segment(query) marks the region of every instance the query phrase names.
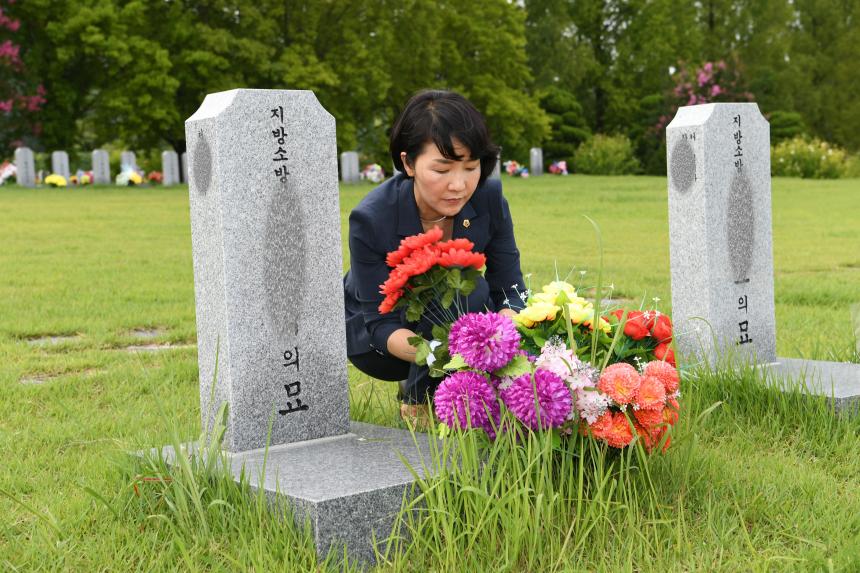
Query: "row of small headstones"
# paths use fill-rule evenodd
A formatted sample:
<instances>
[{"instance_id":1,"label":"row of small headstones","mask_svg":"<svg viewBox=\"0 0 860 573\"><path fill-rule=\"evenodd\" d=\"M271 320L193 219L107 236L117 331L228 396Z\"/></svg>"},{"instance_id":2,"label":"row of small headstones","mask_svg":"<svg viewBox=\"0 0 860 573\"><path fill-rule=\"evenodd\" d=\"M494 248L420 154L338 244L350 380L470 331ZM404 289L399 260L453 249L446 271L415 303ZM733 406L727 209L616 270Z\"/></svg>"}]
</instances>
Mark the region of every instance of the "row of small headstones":
<instances>
[{"instance_id":1,"label":"row of small headstones","mask_svg":"<svg viewBox=\"0 0 860 573\"><path fill-rule=\"evenodd\" d=\"M180 157L174 150L162 151L162 185L173 185L181 183L187 183L187 166L186 153L182 153ZM19 185L31 187L36 184L36 174L33 150L26 147L18 147L15 152L15 164L17 181ZM113 182L111 178L109 155L107 151L102 149L92 151L92 171L94 184L109 184ZM68 180L70 176L69 159L67 152L63 151L54 151L51 156L51 172L60 175ZM138 169L135 152L125 150L121 155L120 163L123 169L127 168L135 171Z\"/></svg>"},{"instance_id":2,"label":"row of small headstones","mask_svg":"<svg viewBox=\"0 0 860 573\"><path fill-rule=\"evenodd\" d=\"M347 151L340 154L340 168L341 180L345 183L355 183L361 181L361 176L359 166L359 154L355 151ZM530 158L529 173L534 176L543 174L543 153L541 148L535 147L530 149ZM496 165L490 177L491 178L499 179L501 171L501 162L497 157ZM393 172L396 173L397 169L392 167Z\"/></svg>"}]
</instances>

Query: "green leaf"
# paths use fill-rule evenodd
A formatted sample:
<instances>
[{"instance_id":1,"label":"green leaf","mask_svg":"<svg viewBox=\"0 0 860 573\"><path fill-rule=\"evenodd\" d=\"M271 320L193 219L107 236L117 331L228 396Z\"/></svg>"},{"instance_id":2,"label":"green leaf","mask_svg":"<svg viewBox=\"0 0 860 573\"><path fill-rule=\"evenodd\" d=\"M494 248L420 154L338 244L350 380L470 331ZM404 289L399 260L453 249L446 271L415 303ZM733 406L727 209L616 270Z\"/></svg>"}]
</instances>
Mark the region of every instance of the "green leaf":
<instances>
[{"instance_id":1,"label":"green leaf","mask_svg":"<svg viewBox=\"0 0 860 573\"><path fill-rule=\"evenodd\" d=\"M443 368L447 370L453 370L460 369L468 367L468 366L463 358L460 354L454 354L451 359Z\"/></svg>"},{"instance_id":2,"label":"green leaf","mask_svg":"<svg viewBox=\"0 0 860 573\"><path fill-rule=\"evenodd\" d=\"M455 291L452 289L447 289L444 293L441 299L440 303L442 307L446 309L450 308L453 302Z\"/></svg>"},{"instance_id":3,"label":"green leaf","mask_svg":"<svg viewBox=\"0 0 860 573\"><path fill-rule=\"evenodd\" d=\"M461 288L461 273L460 269L454 268L449 271L446 281L448 285L453 288L457 289Z\"/></svg>"},{"instance_id":4,"label":"green leaf","mask_svg":"<svg viewBox=\"0 0 860 573\"><path fill-rule=\"evenodd\" d=\"M422 365L426 365L426 360L428 356L431 352L429 345L425 340L417 346L415 360L417 364Z\"/></svg>"},{"instance_id":5,"label":"green leaf","mask_svg":"<svg viewBox=\"0 0 860 573\"><path fill-rule=\"evenodd\" d=\"M508 364L494 372L495 375L501 377L517 377L531 372L531 364L525 356L521 354L517 354Z\"/></svg>"},{"instance_id":6,"label":"green leaf","mask_svg":"<svg viewBox=\"0 0 860 573\"><path fill-rule=\"evenodd\" d=\"M449 335L448 329L440 325L434 325L431 332L434 339L443 342L447 340Z\"/></svg>"},{"instance_id":7,"label":"green leaf","mask_svg":"<svg viewBox=\"0 0 860 573\"><path fill-rule=\"evenodd\" d=\"M462 295L467 296L473 292L476 287L476 284L474 280L465 280L461 282L460 291Z\"/></svg>"}]
</instances>

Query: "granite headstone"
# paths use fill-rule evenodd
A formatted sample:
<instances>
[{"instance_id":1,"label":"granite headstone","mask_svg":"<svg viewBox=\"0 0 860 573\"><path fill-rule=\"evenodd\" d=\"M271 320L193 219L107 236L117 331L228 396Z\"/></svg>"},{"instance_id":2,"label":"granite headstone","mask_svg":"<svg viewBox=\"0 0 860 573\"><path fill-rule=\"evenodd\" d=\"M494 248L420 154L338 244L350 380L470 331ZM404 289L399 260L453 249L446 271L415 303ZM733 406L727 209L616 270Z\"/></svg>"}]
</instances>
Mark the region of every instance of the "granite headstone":
<instances>
[{"instance_id":1,"label":"granite headstone","mask_svg":"<svg viewBox=\"0 0 860 573\"><path fill-rule=\"evenodd\" d=\"M755 362L771 362L776 359L772 243L769 126L755 103L717 103L680 108L667 129L670 251L673 313L677 347L682 355L698 355L712 362L728 348Z\"/></svg>"},{"instance_id":2,"label":"granite headstone","mask_svg":"<svg viewBox=\"0 0 860 573\"><path fill-rule=\"evenodd\" d=\"M180 184L180 171L178 154L172 150L164 150L161 155L162 165L162 182L164 186Z\"/></svg>"},{"instance_id":3,"label":"granite headstone","mask_svg":"<svg viewBox=\"0 0 860 573\"><path fill-rule=\"evenodd\" d=\"M106 150L100 149L92 151L92 159L93 181L94 184L111 184L110 163L109 154Z\"/></svg>"},{"instance_id":4,"label":"granite headstone","mask_svg":"<svg viewBox=\"0 0 860 573\"><path fill-rule=\"evenodd\" d=\"M17 147L14 155L16 170L16 180L19 186L31 187L35 186L35 182L36 176L33 151L27 147Z\"/></svg>"},{"instance_id":5,"label":"granite headstone","mask_svg":"<svg viewBox=\"0 0 860 573\"><path fill-rule=\"evenodd\" d=\"M186 121L201 407L204 427L209 427L220 404L229 403L228 430L223 444L236 480L244 473L253 489L262 489L270 499L282 497L290 503L300 524L309 519L319 556L346 546L351 557L374 562L373 538L384 543L415 477L403 462L404 458L423 475L428 436L348 421L348 393L335 121L310 91L240 89L208 95L196 113ZM177 453L167 447L162 451L169 461Z\"/></svg>"},{"instance_id":6,"label":"granite headstone","mask_svg":"<svg viewBox=\"0 0 860 573\"><path fill-rule=\"evenodd\" d=\"M123 151L120 156L120 171L130 168L134 170L138 170L138 166L136 160L136 154L132 151Z\"/></svg>"},{"instance_id":7,"label":"granite headstone","mask_svg":"<svg viewBox=\"0 0 860 573\"><path fill-rule=\"evenodd\" d=\"M784 390L795 389L827 398L836 410L857 413L860 402L860 364L777 357L774 303L769 126L754 103L715 103L681 108L667 129L670 253L675 340L682 359L697 356L713 364L755 364L767 383Z\"/></svg>"},{"instance_id":8,"label":"granite headstone","mask_svg":"<svg viewBox=\"0 0 860 573\"><path fill-rule=\"evenodd\" d=\"M347 151L340 154L340 164L341 180L345 183L356 183L360 181L359 155L354 151Z\"/></svg>"},{"instance_id":9,"label":"granite headstone","mask_svg":"<svg viewBox=\"0 0 860 573\"><path fill-rule=\"evenodd\" d=\"M51 156L52 173L60 175L67 180L70 178L69 158L67 152L63 151L54 151Z\"/></svg>"},{"instance_id":10,"label":"granite headstone","mask_svg":"<svg viewBox=\"0 0 860 573\"><path fill-rule=\"evenodd\" d=\"M529 174L533 176L542 175L543 173L543 155L542 148L535 147L530 149L530 159Z\"/></svg>"},{"instance_id":11,"label":"granite headstone","mask_svg":"<svg viewBox=\"0 0 860 573\"><path fill-rule=\"evenodd\" d=\"M243 90L209 94L197 112L186 121L186 139L190 153L190 192L202 412L211 414L223 400L229 402L231 410L226 446L232 452L264 447L271 419L271 445L340 435L349 431L342 291L340 233L334 118L322 108L311 91ZM214 407L208 401L219 341L220 355Z\"/></svg>"}]
</instances>

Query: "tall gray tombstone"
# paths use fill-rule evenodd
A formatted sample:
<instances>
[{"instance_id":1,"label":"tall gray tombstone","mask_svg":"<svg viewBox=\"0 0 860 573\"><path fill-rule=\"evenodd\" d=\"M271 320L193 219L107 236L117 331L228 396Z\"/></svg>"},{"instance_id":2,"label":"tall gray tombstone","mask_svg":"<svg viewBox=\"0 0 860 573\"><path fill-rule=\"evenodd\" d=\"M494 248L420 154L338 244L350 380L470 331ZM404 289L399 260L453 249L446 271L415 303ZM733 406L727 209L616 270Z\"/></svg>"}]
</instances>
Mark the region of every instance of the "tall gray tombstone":
<instances>
[{"instance_id":1,"label":"tall gray tombstone","mask_svg":"<svg viewBox=\"0 0 860 573\"><path fill-rule=\"evenodd\" d=\"M501 146L499 149L499 155L497 156L497 160L493 170L488 178L499 180L501 179Z\"/></svg>"},{"instance_id":2,"label":"tall gray tombstone","mask_svg":"<svg viewBox=\"0 0 860 573\"><path fill-rule=\"evenodd\" d=\"M543 155L542 148L536 147L530 149L530 161L529 174L535 176L543 174Z\"/></svg>"},{"instance_id":3,"label":"tall gray tombstone","mask_svg":"<svg viewBox=\"0 0 860 573\"><path fill-rule=\"evenodd\" d=\"M67 152L63 151L54 151L51 157L52 173L60 175L68 180L70 177L69 158Z\"/></svg>"},{"instance_id":4,"label":"tall gray tombstone","mask_svg":"<svg viewBox=\"0 0 860 573\"><path fill-rule=\"evenodd\" d=\"M16 169L16 180L19 185L27 187L31 187L35 186L35 181L36 175L34 161L34 155L31 149L26 147L18 147L15 151L14 157Z\"/></svg>"},{"instance_id":5,"label":"tall gray tombstone","mask_svg":"<svg viewBox=\"0 0 860 573\"><path fill-rule=\"evenodd\" d=\"M106 150L100 149L92 151L92 159L93 181L94 184L108 184L112 183L110 171L110 163L109 154Z\"/></svg>"},{"instance_id":6,"label":"tall gray tombstone","mask_svg":"<svg viewBox=\"0 0 860 573\"><path fill-rule=\"evenodd\" d=\"M162 164L162 184L166 186L169 185L175 185L180 183L180 171L178 154L174 151L170 150L163 151L161 156Z\"/></svg>"},{"instance_id":7,"label":"tall gray tombstone","mask_svg":"<svg viewBox=\"0 0 860 573\"><path fill-rule=\"evenodd\" d=\"M724 356L739 362L756 364L766 372L766 379L817 394L828 396L840 410L860 399L860 365L777 357L774 299L769 126L755 103L716 103L681 108L667 128L670 251L673 319L676 345L682 357L698 356L713 364Z\"/></svg>"},{"instance_id":8,"label":"tall gray tombstone","mask_svg":"<svg viewBox=\"0 0 860 573\"><path fill-rule=\"evenodd\" d=\"M252 486L286 498L296 510L297 520L310 519L319 555L346 543L352 556L373 562L372 536L383 541L390 531L405 492L414 479L397 452L420 468L420 453L408 432L350 422L343 299L339 197L335 121L310 91L240 89L208 95L196 113L186 121L201 407L204 426L211 427L212 416L224 402L229 404L228 428L224 444L236 479L244 469Z\"/></svg>"},{"instance_id":9,"label":"tall gray tombstone","mask_svg":"<svg viewBox=\"0 0 860 573\"><path fill-rule=\"evenodd\" d=\"M360 177L359 156L357 152L353 151L347 151L340 154L340 164L341 180L345 183L356 183L360 181Z\"/></svg>"},{"instance_id":10,"label":"tall gray tombstone","mask_svg":"<svg viewBox=\"0 0 860 573\"><path fill-rule=\"evenodd\" d=\"M183 152L180 157L181 173L181 182L187 184L188 182L187 156L187 152Z\"/></svg>"},{"instance_id":11,"label":"tall gray tombstone","mask_svg":"<svg viewBox=\"0 0 860 573\"><path fill-rule=\"evenodd\" d=\"M130 167L136 171L138 167L136 160L136 154L132 151L123 151L120 157L121 171L126 167Z\"/></svg>"}]
</instances>

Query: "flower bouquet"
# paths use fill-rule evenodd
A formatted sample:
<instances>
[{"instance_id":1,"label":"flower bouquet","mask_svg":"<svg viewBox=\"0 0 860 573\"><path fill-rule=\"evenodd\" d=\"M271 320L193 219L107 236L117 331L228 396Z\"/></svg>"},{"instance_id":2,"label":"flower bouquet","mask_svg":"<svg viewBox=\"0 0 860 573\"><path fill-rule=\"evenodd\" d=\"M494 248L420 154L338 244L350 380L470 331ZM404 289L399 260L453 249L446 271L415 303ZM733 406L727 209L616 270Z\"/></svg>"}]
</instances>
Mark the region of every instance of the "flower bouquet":
<instances>
[{"instance_id":1,"label":"flower bouquet","mask_svg":"<svg viewBox=\"0 0 860 573\"><path fill-rule=\"evenodd\" d=\"M44 178L44 183L52 187L66 187L68 183L67 182L66 178L61 175L57 174L51 174Z\"/></svg>"},{"instance_id":2,"label":"flower bouquet","mask_svg":"<svg viewBox=\"0 0 860 573\"><path fill-rule=\"evenodd\" d=\"M432 403L443 428L481 428L492 440L499 431L507 431L504 420L512 420L528 431L552 431L561 438L578 432L618 449L632 445L636 436L647 451L669 447L669 430L678 420L680 379L671 349L672 325L669 318L655 310L633 310L618 308L603 314L566 282L556 280L544 286L539 293L521 293L526 305L513 319L494 312L472 312L438 315L432 342L416 336L409 341L417 347L416 362L429 367L430 375L442 378ZM380 291L387 296L380 306L380 313L405 306L409 320L418 320L432 306L431 299L441 296L441 308L450 310L457 292L474 289L474 278L485 262L483 255L471 251L473 244L462 239L440 243L441 231L437 230L404 239L398 250L388 254L387 262L393 269ZM513 416L502 416L507 409Z\"/></svg>"},{"instance_id":3,"label":"flower bouquet","mask_svg":"<svg viewBox=\"0 0 860 573\"><path fill-rule=\"evenodd\" d=\"M379 164L374 163L366 165L360 173L360 179L369 181L373 183L379 183L385 179L385 173L383 169Z\"/></svg>"},{"instance_id":4,"label":"flower bouquet","mask_svg":"<svg viewBox=\"0 0 860 573\"><path fill-rule=\"evenodd\" d=\"M548 169L551 174L568 175L568 171L567 162L563 160L554 162L550 165Z\"/></svg>"},{"instance_id":5,"label":"flower bouquet","mask_svg":"<svg viewBox=\"0 0 860 573\"><path fill-rule=\"evenodd\" d=\"M510 160L503 163L503 167L508 175L513 176L519 176L525 178L529 178L529 171L527 167L521 165L517 162L513 160Z\"/></svg>"}]
</instances>

